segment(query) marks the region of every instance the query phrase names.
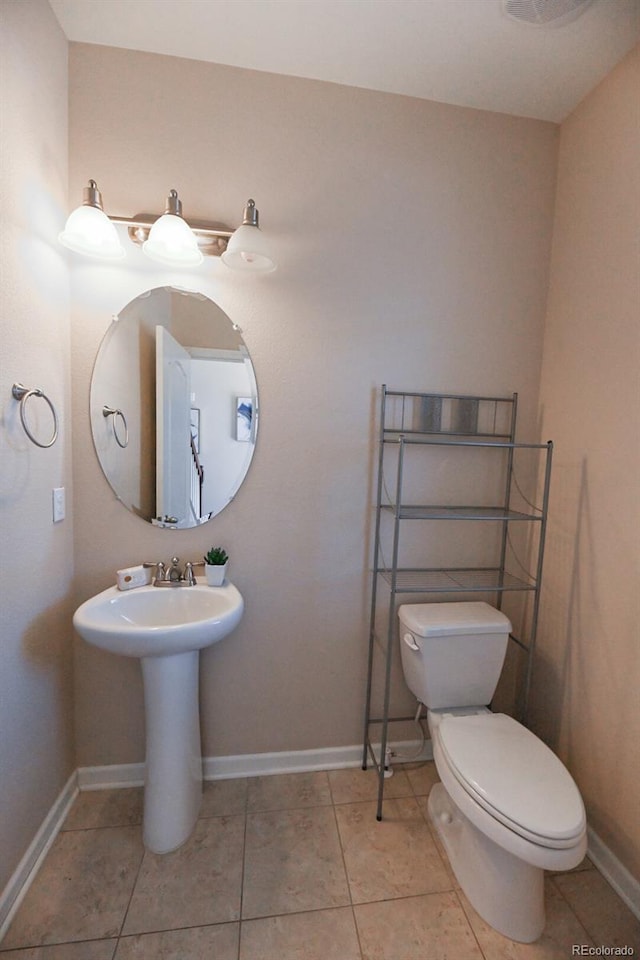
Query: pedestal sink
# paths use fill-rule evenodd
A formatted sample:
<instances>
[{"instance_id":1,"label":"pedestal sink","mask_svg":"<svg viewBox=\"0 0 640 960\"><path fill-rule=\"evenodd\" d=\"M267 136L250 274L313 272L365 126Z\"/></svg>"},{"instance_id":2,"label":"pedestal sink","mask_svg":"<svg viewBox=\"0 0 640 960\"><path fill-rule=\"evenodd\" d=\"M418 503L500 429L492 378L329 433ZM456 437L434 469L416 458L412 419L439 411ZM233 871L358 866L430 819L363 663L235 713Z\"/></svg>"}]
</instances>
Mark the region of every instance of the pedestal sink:
<instances>
[{"instance_id":1,"label":"pedestal sink","mask_svg":"<svg viewBox=\"0 0 640 960\"><path fill-rule=\"evenodd\" d=\"M198 815L202 792L202 771L199 714L199 651L219 641L233 630L240 621L244 607L242 595L228 580L222 587L210 587L198 580L197 586L161 587L145 586L126 591L111 587L83 603L75 612L72 623L84 641L112 653L140 658L144 684L146 747L144 813L144 843L153 852L166 853L179 847L190 835Z\"/></svg>"}]
</instances>

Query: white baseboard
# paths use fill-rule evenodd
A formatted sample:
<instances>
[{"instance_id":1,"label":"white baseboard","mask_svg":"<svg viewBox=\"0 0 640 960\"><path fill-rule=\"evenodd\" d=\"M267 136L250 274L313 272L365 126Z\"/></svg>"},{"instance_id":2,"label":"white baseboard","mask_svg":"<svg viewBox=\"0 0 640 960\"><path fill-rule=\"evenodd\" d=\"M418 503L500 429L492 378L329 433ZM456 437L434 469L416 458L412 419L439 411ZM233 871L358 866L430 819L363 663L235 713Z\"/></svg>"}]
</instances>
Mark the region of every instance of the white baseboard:
<instances>
[{"instance_id":1,"label":"white baseboard","mask_svg":"<svg viewBox=\"0 0 640 960\"><path fill-rule=\"evenodd\" d=\"M362 758L362 746L347 746L333 748L265 753L261 754L203 758L203 775L205 780L229 779L243 777L276 775L285 773L308 772L360 766Z\"/></svg>"},{"instance_id":2,"label":"white baseboard","mask_svg":"<svg viewBox=\"0 0 640 960\"><path fill-rule=\"evenodd\" d=\"M42 863L61 827L68 812L78 792L77 771L74 771L53 804L20 862L5 887L0 893L0 943L3 938L14 916L36 875Z\"/></svg>"},{"instance_id":3,"label":"white baseboard","mask_svg":"<svg viewBox=\"0 0 640 960\"><path fill-rule=\"evenodd\" d=\"M262 776L360 767L362 763L362 745L351 746L248 755L203 758L204 780L214 780L253 776ZM399 749L414 755L419 744L412 742L397 745ZM426 748L415 759L431 759L430 742ZM396 757L394 763L402 763L401 757Z\"/></svg>"},{"instance_id":4,"label":"white baseboard","mask_svg":"<svg viewBox=\"0 0 640 960\"><path fill-rule=\"evenodd\" d=\"M589 826L588 831L588 856L597 868L629 908L636 918L640 920L640 881L635 878L604 843L596 833Z\"/></svg>"},{"instance_id":5,"label":"white baseboard","mask_svg":"<svg viewBox=\"0 0 640 960\"><path fill-rule=\"evenodd\" d=\"M362 760L362 745L256 754L248 754L203 758L203 776L205 780L217 780L360 767ZM142 786L144 782L144 763L93 767L82 767L77 770L79 790L90 790ZM416 761L432 759L431 742L427 741L418 754L420 743L415 741L393 744L393 749L410 756ZM393 756L393 765L407 761L401 756Z\"/></svg>"},{"instance_id":6,"label":"white baseboard","mask_svg":"<svg viewBox=\"0 0 640 960\"><path fill-rule=\"evenodd\" d=\"M80 791L88 790L113 789L132 787L144 785L144 763L130 763L130 764L81 767L77 769L78 785Z\"/></svg>"}]
</instances>

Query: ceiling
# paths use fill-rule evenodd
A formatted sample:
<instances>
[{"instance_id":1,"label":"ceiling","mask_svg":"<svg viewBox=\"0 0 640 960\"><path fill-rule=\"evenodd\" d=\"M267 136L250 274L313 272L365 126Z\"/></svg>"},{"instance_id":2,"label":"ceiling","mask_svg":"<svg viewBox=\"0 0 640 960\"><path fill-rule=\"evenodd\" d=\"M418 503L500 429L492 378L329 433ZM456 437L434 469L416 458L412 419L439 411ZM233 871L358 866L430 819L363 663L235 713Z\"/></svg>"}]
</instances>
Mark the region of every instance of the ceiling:
<instances>
[{"instance_id":1,"label":"ceiling","mask_svg":"<svg viewBox=\"0 0 640 960\"><path fill-rule=\"evenodd\" d=\"M69 40L145 51L331 82L557 122L561 122L637 42L640 35L640 0L596 0L574 22L546 27L512 21L503 11L502 0L49 0ZM543 5L556 0L534 0Z\"/></svg>"}]
</instances>

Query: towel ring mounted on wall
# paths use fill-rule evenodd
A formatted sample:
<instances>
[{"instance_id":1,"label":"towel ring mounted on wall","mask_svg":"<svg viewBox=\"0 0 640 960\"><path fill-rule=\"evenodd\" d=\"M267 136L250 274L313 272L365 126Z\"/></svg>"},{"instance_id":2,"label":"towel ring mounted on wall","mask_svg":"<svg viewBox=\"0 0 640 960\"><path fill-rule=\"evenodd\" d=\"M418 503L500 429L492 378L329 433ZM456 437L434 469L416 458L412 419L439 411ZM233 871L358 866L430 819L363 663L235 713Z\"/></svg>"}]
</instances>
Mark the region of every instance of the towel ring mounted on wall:
<instances>
[{"instance_id":1,"label":"towel ring mounted on wall","mask_svg":"<svg viewBox=\"0 0 640 960\"><path fill-rule=\"evenodd\" d=\"M126 419L122 411L116 408L111 408L105 405L103 405L103 417L113 416L112 426L115 439L119 446L124 449L128 446L128 428ZM116 422L118 418L120 419L124 433L124 440L119 436Z\"/></svg>"},{"instance_id":2,"label":"towel ring mounted on wall","mask_svg":"<svg viewBox=\"0 0 640 960\"><path fill-rule=\"evenodd\" d=\"M20 417L22 425L29 439L37 446L43 448L50 448L55 442L58 435L58 421L56 411L52 402L44 392L40 388L32 389L28 389L19 383L14 383L12 389L12 396L20 402ZM48 405L53 418L53 431L50 439L46 442L41 442L34 436L29 427L26 418L26 406L29 399L34 396L42 398Z\"/></svg>"}]
</instances>

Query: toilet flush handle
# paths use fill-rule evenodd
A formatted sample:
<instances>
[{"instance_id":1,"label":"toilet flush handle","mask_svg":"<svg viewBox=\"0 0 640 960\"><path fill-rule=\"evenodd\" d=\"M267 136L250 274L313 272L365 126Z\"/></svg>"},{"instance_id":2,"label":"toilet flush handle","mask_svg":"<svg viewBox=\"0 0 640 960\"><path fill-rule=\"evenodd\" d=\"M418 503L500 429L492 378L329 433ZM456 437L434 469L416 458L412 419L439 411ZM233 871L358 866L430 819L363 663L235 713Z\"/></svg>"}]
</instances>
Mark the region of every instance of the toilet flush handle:
<instances>
[{"instance_id":1,"label":"toilet flush handle","mask_svg":"<svg viewBox=\"0 0 640 960\"><path fill-rule=\"evenodd\" d=\"M403 637L404 643L411 649L415 651L419 651L419 646L415 642L412 635L413 634L406 632Z\"/></svg>"}]
</instances>

